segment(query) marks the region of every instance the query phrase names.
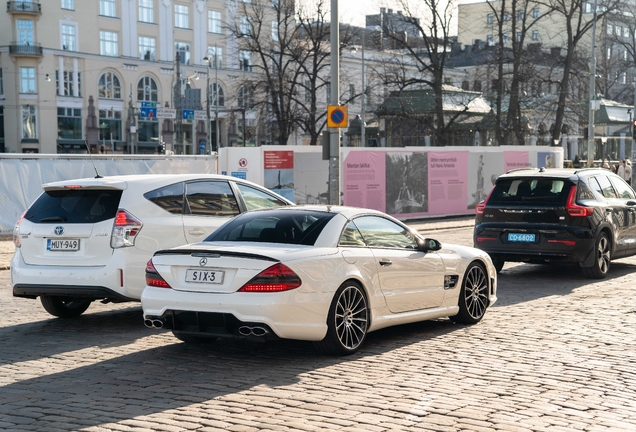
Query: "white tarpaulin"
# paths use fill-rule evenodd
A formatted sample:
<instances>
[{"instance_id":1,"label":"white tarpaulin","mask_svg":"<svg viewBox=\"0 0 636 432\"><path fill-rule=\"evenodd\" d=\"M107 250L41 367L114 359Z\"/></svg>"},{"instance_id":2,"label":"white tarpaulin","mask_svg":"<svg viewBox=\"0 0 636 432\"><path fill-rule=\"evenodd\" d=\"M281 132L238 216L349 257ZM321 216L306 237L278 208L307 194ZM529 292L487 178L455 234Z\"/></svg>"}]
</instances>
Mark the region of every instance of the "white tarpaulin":
<instances>
[{"instance_id":1,"label":"white tarpaulin","mask_svg":"<svg viewBox=\"0 0 636 432\"><path fill-rule=\"evenodd\" d=\"M75 156L63 155L32 155L0 155L0 233L4 234L11 233L18 218L39 195L42 191L41 185L50 182L80 178L95 177L95 170L89 158L85 155ZM138 174L216 173L216 156L133 156L93 155L94 166L101 176Z\"/></svg>"}]
</instances>

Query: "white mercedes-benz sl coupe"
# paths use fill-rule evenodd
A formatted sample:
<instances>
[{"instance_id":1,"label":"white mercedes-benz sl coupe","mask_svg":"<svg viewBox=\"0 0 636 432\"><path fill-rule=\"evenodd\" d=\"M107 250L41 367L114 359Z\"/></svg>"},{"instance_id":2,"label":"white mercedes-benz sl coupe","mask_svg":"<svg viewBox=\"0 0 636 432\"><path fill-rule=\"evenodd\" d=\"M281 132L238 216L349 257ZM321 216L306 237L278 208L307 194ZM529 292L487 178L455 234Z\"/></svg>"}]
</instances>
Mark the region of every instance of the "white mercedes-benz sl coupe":
<instances>
[{"instance_id":1,"label":"white mercedes-benz sl coupe","mask_svg":"<svg viewBox=\"0 0 636 432\"><path fill-rule=\"evenodd\" d=\"M350 355L360 348L369 332L390 326L443 317L465 324L474 324L482 319L488 307L496 301L496 271L488 255L475 248L441 243L433 239L424 239L401 222L379 211L337 206L299 206L254 211L239 215L222 226L203 242L156 252L146 266L146 287L142 294L144 321L147 327L171 329L176 338L186 342L204 342L220 337L239 337L255 340L281 338L314 341L317 348L330 354Z\"/></svg>"}]
</instances>

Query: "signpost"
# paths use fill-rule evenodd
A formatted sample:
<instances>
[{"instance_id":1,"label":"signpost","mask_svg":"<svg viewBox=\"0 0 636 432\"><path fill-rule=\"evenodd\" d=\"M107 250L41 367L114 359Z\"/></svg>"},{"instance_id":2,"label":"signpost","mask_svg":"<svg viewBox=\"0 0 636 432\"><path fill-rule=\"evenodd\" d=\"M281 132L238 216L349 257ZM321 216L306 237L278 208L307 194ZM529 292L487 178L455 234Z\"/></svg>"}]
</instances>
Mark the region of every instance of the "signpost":
<instances>
[{"instance_id":1,"label":"signpost","mask_svg":"<svg viewBox=\"0 0 636 432\"><path fill-rule=\"evenodd\" d=\"M161 119L175 119L176 117L176 109L168 108L156 108L155 110L156 118Z\"/></svg>"},{"instance_id":2,"label":"signpost","mask_svg":"<svg viewBox=\"0 0 636 432\"><path fill-rule=\"evenodd\" d=\"M184 110L186 109L182 110L182 119L185 120L194 120L194 116L195 110Z\"/></svg>"}]
</instances>

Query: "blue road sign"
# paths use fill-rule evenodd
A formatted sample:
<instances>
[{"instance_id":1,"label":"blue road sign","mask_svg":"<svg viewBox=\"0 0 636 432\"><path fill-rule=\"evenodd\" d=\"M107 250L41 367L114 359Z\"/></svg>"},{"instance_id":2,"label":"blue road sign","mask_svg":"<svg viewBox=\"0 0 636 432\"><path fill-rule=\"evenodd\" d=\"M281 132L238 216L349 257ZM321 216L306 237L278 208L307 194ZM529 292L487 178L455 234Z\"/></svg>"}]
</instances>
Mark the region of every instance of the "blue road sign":
<instances>
[{"instance_id":1,"label":"blue road sign","mask_svg":"<svg viewBox=\"0 0 636 432\"><path fill-rule=\"evenodd\" d=\"M143 118L156 118L156 108L141 107L140 112L140 116Z\"/></svg>"},{"instance_id":2,"label":"blue road sign","mask_svg":"<svg viewBox=\"0 0 636 432\"><path fill-rule=\"evenodd\" d=\"M156 108L156 102L141 102L141 108Z\"/></svg>"},{"instance_id":3,"label":"blue road sign","mask_svg":"<svg viewBox=\"0 0 636 432\"><path fill-rule=\"evenodd\" d=\"M241 179L246 180L246 172L231 172L231 176Z\"/></svg>"},{"instance_id":4,"label":"blue road sign","mask_svg":"<svg viewBox=\"0 0 636 432\"><path fill-rule=\"evenodd\" d=\"M194 110L183 110L182 115L182 119L187 120L194 120Z\"/></svg>"}]
</instances>

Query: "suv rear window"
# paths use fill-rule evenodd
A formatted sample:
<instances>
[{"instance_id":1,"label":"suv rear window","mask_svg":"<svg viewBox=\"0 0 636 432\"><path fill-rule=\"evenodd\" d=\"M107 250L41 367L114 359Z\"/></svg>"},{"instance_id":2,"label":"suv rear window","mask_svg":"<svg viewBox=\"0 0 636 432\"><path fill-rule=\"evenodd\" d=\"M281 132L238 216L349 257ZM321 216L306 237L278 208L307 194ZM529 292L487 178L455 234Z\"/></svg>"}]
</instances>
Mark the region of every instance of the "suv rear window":
<instances>
[{"instance_id":1,"label":"suv rear window","mask_svg":"<svg viewBox=\"0 0 636 432\"><path fill-rule=\"evenodd\" d=\"M25 219L35 223L96 223L115 218L123 191L110 189L106 190L89 190L73 189L71 190L58 190L46 191L34 202L25 215Z\"/></svg>"},{"instance_id":2,"label":"suv rear window","mask_svg":"<svg viewBox=\"0 0 636 432\"><path fill-rule=\"evenodd\" d=\"M487 205L507 205L516 206L539 205L550 205L565 206L572 183L566 180L561 179L539 178L527 178L515 179L511 178L498 180L496 185L488 201Z\"/></svg>"}]
</instances>

